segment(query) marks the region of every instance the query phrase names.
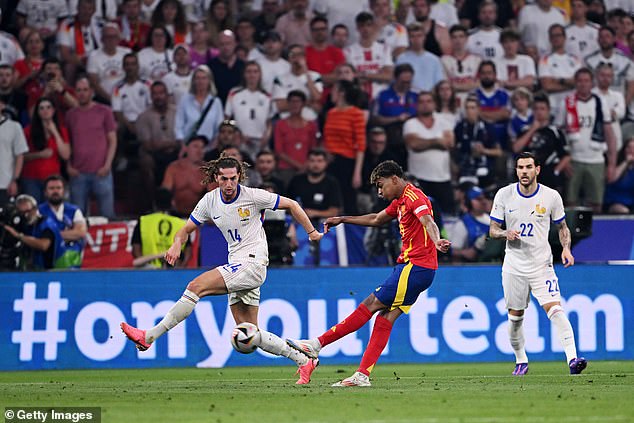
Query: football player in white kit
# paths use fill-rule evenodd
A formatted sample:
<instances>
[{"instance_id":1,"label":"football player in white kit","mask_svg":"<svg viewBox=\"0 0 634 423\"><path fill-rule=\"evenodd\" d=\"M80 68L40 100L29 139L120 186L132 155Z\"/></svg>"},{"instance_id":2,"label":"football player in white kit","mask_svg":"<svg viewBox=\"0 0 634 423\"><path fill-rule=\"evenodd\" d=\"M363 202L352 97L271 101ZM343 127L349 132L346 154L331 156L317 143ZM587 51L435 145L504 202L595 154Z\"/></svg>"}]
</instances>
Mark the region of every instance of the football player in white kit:
<instances>
[{"instance_id":1,"label":"football player in white kit","mask_svg":"<svg viewBox=\"0 0 634 423\"><path fill-rule=\"evenodd\" d=\"M247 322L257 325L260 289L265 279L269 260L266 236L262 224L264 209L287 209L308 234L310 241L319 241L324 235L314 228L305 212L296 201L264 190L247 187L241 184L245 180L246 169L241 162L223 154L218 160L207 162L201 168L205 176L204 184L215 180L219 187L207 193L196 206L185 226L176 233L173 244L165 254L165 259L170 265L174 264L190 234L203 222L213 222L220 230L228 243L229 263L201 274L189 283L182 296L155 327L147 330L138 329L124 322L121 327L126 336L135 343L137 348L142 351L147 350L155 340L189 316L201 297L228 294L230 308L236 324ZM298 363L301 383L307 383L318 362L291 348L281 338L260 328L261 340L258 346L265 351L278 356L285 356Z\"/></svg>"},{"instance_id":2,"label":"football player in white kit","mask_svg":"<svg viewBox=\"0 0 634 423\"><path fill-rule=\"evenodd\" d=\"M505 301L508 312L510 342L516 357L516 365L512 375L522 376L528 373L528 360L524 346L525 340L522 327L524 311L528 306L531 292L545 311L556 330L565 352L571 374L579 374L586 368L587 362L583 357L577 357L573 329L560 303L560 294L558 278L554 271L552 252L548 242L548 236L551 220L558 226L559 237L563 250L561 258L565 268L574 265L574 258L571 252L571 235L565 220L565 213L562 199L558 192L537 182L540 167L532 153L524 152L519 155L516 161L516 172L520 182L511 184L499 190L495 197L491 214L490 236L507 240L502 272L502 281ZM502 223L506 223L506 229L502 229Z\"/></svg>"}]
</instances>

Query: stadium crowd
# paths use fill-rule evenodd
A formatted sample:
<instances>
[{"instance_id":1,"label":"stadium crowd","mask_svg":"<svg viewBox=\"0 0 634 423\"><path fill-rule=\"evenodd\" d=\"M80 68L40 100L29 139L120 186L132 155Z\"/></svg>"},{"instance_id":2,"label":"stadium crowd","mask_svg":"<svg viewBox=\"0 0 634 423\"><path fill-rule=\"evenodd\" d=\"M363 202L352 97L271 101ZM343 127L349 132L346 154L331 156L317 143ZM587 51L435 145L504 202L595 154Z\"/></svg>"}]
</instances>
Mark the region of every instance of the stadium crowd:
<instances>
[{"instance_id":1,"label":"stadium crowd","mask_svg":"<svg viewBox=\"0 0 634 423\"><path fill-rule=\"evenodd\" d=\"M152 212L156 197L171 193L172 213L185 218L209 186L201 186L200 164L225 152L251 164L246 185L271 189L300 201L312 219L377 210L385 206L369 183L369 174L379 161L394 160L407 170L410 179L432 198L437 214L457 220L450 234L455 260L474 260L482 246L494 192L514 179L514 155L524 151L534 152L542 164L540 182L560 191L567 206L587 205L596 213L634 214L634 3L630 0L252 0L11 0L1 2L0 71L0 205L21 194L23 203L47 204L46 185L59 174L66 185L68 208L84 216L100 215L114 220Z\"/></svg>"}]
</instances>

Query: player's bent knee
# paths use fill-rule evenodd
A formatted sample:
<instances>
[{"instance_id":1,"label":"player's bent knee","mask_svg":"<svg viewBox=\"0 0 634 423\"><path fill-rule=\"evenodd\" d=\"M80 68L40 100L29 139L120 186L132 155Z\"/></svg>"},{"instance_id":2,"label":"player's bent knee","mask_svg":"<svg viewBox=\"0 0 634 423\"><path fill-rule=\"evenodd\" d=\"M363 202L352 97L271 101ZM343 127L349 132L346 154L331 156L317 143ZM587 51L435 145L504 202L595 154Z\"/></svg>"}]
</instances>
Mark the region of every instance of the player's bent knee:
<instances>
[{"instance_id":1,"label":"player's bent knee","mask_svg":"<svg viewBox=\"0 0 634 423\"><path fill-rule=\"evenodd\" d=\"M509 309L508 312L509 315L516 316L523 316L524 314L524 310L519 310Z\"/></svg>"},{"instance_id":2,"label":"player's bent knee","mask_svg":"<svg viewBox=\"0 0 634 423\"><path fill-rule=\"evenodd\" d=\"M384 304L372 293L362 302L368 309L371 313L375 313L376 311L383 310L387 308L388 307Z\"/></svg>"}]
</instances>

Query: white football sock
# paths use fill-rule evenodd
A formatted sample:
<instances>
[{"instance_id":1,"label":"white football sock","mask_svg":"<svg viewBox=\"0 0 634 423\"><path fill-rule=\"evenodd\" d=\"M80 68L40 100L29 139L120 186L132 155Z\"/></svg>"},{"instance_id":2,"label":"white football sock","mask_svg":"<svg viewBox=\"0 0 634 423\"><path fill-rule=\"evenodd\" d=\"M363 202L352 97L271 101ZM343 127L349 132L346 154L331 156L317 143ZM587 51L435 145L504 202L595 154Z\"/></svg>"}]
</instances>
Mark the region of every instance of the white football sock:
<instances>
[{"instance_id":1,"label":"white football sock","mask_svg":"<svg viewBox=\"0 0 634 423\"><path fill-rule=\"evenodd\" d=\"M567 363L569 363L572 359L577 357L577 353L576 349L573 329L563 309L560 305L556 305L551 307L548 313L548 317L557 330L558 335L566 355Z\"/></svg>"},{"instance_id":2,"label":"white football sock","mask_svg":"<svg viewBox=\"0 0 634 423\"><path fill-rule=\"evenodd\" d=\"M185 319L191 314L199 299L197 295L186 289L181 297L172 307L158 324L152 328L146 331L146 342L151 343Z\"/></svg>"},{"instance_id":3,"label":"white football sock","mask_svg":"<svg viewBox=\"0 0 634 423\"><path fill-rule=\"evenodd\" d=\"M516 363L528 363L528 358L524 347L525 345L525 340L523 332L523 320L524 316L517 316L509 314L508 317L508 330L510 343L512 347L516 357Z\"/></svg>"},{"instance_id":4,"label":"white football sock","mask_svg":"<svg viewBox=\"0 0 634 423\"><path fill-rule=\"evenodd\" d=\"M295 362L298 366L302 366L308 363L308 357L296 350L288 346L284 340L272 333L260 329L260 342L258 345L261 349L274 355L287 357Z\"/></svg>"}]
</instances>

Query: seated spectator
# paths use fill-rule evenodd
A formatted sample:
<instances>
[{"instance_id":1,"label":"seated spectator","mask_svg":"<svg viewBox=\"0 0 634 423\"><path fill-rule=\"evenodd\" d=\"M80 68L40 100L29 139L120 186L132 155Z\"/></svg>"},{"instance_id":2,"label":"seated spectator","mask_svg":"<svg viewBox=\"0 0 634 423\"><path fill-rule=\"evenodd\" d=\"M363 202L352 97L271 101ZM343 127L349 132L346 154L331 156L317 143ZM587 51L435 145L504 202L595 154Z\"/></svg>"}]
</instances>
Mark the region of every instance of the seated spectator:
<instances>
[{"instance_id":1,"label":"seated spectator","mask_svg":"<svg viewBox=\"0 0 634 423\"><path fill-rule=\"evenodd\" d=\"M508 129L511 144L515 142L520 134L524 133L531 125L533 121L532 105L533 99L532 93L528 89L521 87L513 91L511 98L511 105L513 107Z\"/></svg>"},{"instance_id":2,"label":"seated spectator","mask_svg":"<svg viewBox=\"0 0 634 423\"><path fill-rule=\"evenodd\" d=\"M336 80L336 76L335 72L338 65L345 63L345 57L341 48L335 46L329 43L328 34L328 21L324 17L316 16L310 21L311 42L305 46L306 64L309 70L320 74L324 85L331 86Z\"/></svg>"},{"instance_id":3,"label":"seated spectator","mask_svg":"<svg viewBox=\"0 0 634 423\"><path fill-rule=\"evenodd\" d=\"M209 61L208 65L215 78L218 97L224 104L231 89L239 85L241 79L245 64L242 60L238 59L235 51L237 43L233 32L228 29L218 35L218 55Z\"/></svg>"},{"instance_id":4,"label":"seated spectator","mask_svg":"<svg viewBox=\"0 0 634 423\"><path fill-rule=\"evenodd\" d=\"M514 153L531 152L541 164L539 179L540 183L562 192L565 184L565 174L571 175L569 148L564 132L550 122L550 104L547 96L542 93L536 95L533 101L533 120L531 124L521 129L517 138L511 146Z\"/></svg>"},{"instance_id":5,"label":"seated spectator","mask_svg":"<svg viewBox=\"0 0 634 423\"><path fill-rule=\"evenodd\" d=\"M452 53L441 57L441 61L446 75L457 95L459 102L459 106L463 107L468 94L478 87L477 73L479 65L482 59L478 55L470 53L467 49L468 33L465 27L459 25L455 25L450 28L450 33Z\"/></svg>"},{"instance_id":6,"label":"seated spectator","mask_svg":"<svg viewBox=\"0 0 634 423\"><path fill-rule=\"evenodd\" d=\"M256 60L263 56L255 39L255 27L251 19L245 16L238 19L236 27L236 36L238 43L238 47L243 48L246 53L246 61Z\"/></svg>"},{"instance_id":7,"label":"seated spectator","mask_svg":"<svg viewBox=\"0 0 634 423\"><path fill-rule=\"evenodd\" d=\"M323 90L323 84L321 80L321 76L316 72L308 70L305 57L304 48L299 45L292 45L288 52L289 62L291 66L290 72L275 78L273 88L272 97L275 103L277 109L280 113L280 117L284 118L288 116L288 106L286 102L286 97L289 92L293 90L299 90L306 94L307 100L307 107L302 111L306 120L315 120L321 107L320 101Z\"/></svg>"},{"instance_id":8,"label":"seated spectator","mask_svg":"<svg viewBox=\"0 0 634 423\"><path fill-rule=\"evenodd\" d=\"M465 117L454 127L454 134L456 142L456 158L459 169L459 183L470 182L475 185L486 186L496 183L495 172L495 158L502 156L502 151L495 135L493 128L480 117L480 105L475 97L468 97L465 103Z\"/></svg>"},{"instance_id":9,"label":"seated spectator","mask_svg":"<svg viewBox=\"0 0 634 423\"><path fill-rule=\"evenodd\" d=\"M206 191L206 187L201 183L203 175L199 168L203 164L204 149L207 144L207 140L205 137L195 136L189 139L184 148L185 156L181 159L175 161L168 165L161 187L169 191L172 195L173 199L172 203L176 215L182 217L188 217L202 196Z\"/></svg>"},{"instance_id":10,"label":"seated spectator","mask_svg":"<svg viewBox=\"0 0 634 423\"><path fill-rule=\"evenodd\" d=\"M4 114L5 106L4 100L0 99L0 200L0 204L5 204L10 197L14 197L18 192L18 187L17 182L21 175L24 157L22 156L29 150L24 136L24 133L19 123L12 120Z\"/></svg>"},{"instance_id":11,"label":"seated spectator","mask_svg":"<svg viewBox=\"0 0 634 423\"><path fill-rule=\"evenodd\" d=\"M431 91L438 82L445 79L444 70L439 57L425 50L425 34L422 26L418 23L413 23L408 26L408 34L410 42L409 48L396 59L396 64L409 63L414 70L414 77L412 83L415 91Z\"/></svg>"},{"instance_id":12,"label":"seated spectator","mask_svg":"<svg viewBox=\"0 0 634 423\"><path fill-rule=\"evenodd\" d=\"M290 73L290 63L281 56L283 48L282 40L280 34L273 31L267 34L263 42L263 50L264 56L256 60L259 63L262 70L262 86L265 91L272 94L275 78Z\"/></svg>"},{"instance_id":13,"label":"seated spectator","mask_svg":"<svg viewBox=\"0 0 634 423\"><path fill-rule=\"evenodd\" d=\"M296 173L305 171L309 151L313 150L318 145L317 134L318 130L316 121L307 121L302 116L302 112L303 108L306 103L306 95L301 91L294 90L288 93L287 98L288 109L290 114L287 118L276 122L274 136L274 150L277 155L279 160L278 167L280 178L287 184Z\"/></svg>"},{"instance_id":14,"label":"seated spectator","mask_svg":"<svg viewBox=\"0 0 634 423\"><path fill-rule=\"evenodd\" d=\"M24 59L25 57L19 42L13 35L7 32L0 31L0 65L7 65L12 66L19 61ZM2 19L2 13L0 9L0 23ZM28 49L29 46L28 39L25 43ZM34 29L33 32L40 33L35 30ZM40 42L42 39L41 34L40 36Z\"/></svg>"},{"instance_id":15,"label":"seated spectator","mask_svg":"<svg viewBox=\"0 0 634 423\"><path fill-rule=\"evenodd\" d=\"M175 106L168 101L167 87L162 81L155 81L151 87L151 106L140 115L135 124L137 137L140 143L139 156L139 162L143 187L141 202L141 210L151 210L152 196L156 187L162 182L166 167L178 157L182 144L175 139L174 130L175 115L176 111Z\"/></svg>"},{"instance_id":16,"label":"seated spectator","mask_svg":"<svg viewBox=\"0 0 634 423\"><path fill-rule=\"evenodd\" d=\"M25 124L28 120L27 97L22 90L18 90L15 86L14 81L14 68L7 64L2 64L0 67L0 101L4 104L4 108L3 112L12 120Z\"/></svg>"},{"instance_id":17,"label":"seated spectator","mask_svg":"<svg viewBox=\"0 0 634 423\"><path fill-rule=\"evenodd\" d=\"M452 246L452 259L459 261L478 261L478 257L484 249L489 230L490 220L489 214L491 210L492 204L491 200L486 197L482 189L477 186L472 186L465 195L465 202L468 212L461 216L453 228L451 240Z\"/></svg>"},{"instance_id":18,"label":"seated spectator","mask_svg":"<svg viewBox=\"0 0 634 423\"><path fill-rule=\"evenodd\" d=\"M460 111L458 107L458 101L454 90L450 82L446 80L444 80L437 83L433 89L433 93L436 104L436 109L437 115L447 120L454 128L460 117Z\"/></svg>"},{"instance_id":19,"label":"seated spectator","mask_svg":"<svg viewBox=\"0 0 634 423\"><path fill-rule=\"evenodd\" d=\"M42 66L38 80L38 84L29 84L28 88L27 95L27 107L30 115L32 115L34 107L38 99L42 97L48 97L54 102L57 111L60 115L60 119L64 118L66 112L72 108L78 106L78 100L72 87L63 79L61 63L56 59L50 58L45 60Z\"/></svg>"},{"instance_id":20,"label":"seated spectator","mask_svg":"<svg viewBox=\"0 0 634 423\"><path fill-rule=\"evenodd\" d=\"M630 214L634 212L634 138L630 138L625 144L620 152L618 163L615 173L615 182L608 184L606 188L604 206L608 213L615 214Z\"/></svg>"},{"instance_id":21,"label":"seated spectator","mask_svg":"<svg viewBox=\"0 0 634 423\"><path fill-rule=\"evenodd\" d=\"M214 77L209 68L205 65L201 65L193 71L190 87L190 92L184 95L177 107L174 132L177 140L183 143L195 136L202 135L209 139L213 139L219 126L223 119L223 115L222 104L220 98L215 96L216 92L214 81Z\"/></svg>"},{"instance_id":22,"label":"seated spectator","mask_svg":"<svg viewBox=\"0 0 634 423\"><path fill-rule=\"evenodd\" d=\"M248 154L251 159L255 158L258 152L267 147L270 139L272 130L271 119L273 112L273 107L270 95L262 89L262 72L260 66L257 62L252 61L245 64L241 85L232 89L226 101L224 114L227 118L233 120L240 129L243 135L242 151Z\"/></svg>"},{"instance_id":23,"label":"seated spectator","mask_svg":"<svg viewBox=\"0 0 634 423\"><path fill-rule=\"evenodd\" d=\"M39 205L39 211L43 216L51 218L56 224L64 243L59 246L61 250L56 261L55 268L80 268L82 261L82 253L87 233L87 224L83 214L78 206L64 201L65 197L65 181L60 175L51 175L44 181L44 195L47 201Z\"/></svg>"},{"instance_id":24,"label":"seated spectator","mask_svg":"<svg viewBox=\"0 0 634 423\"><path fill-rule=\"evenodd\" d=\"M140 71L140 77L147 80L159 80L165 75L171 71L174 65L173 62L172 39L166 28L160 27L152 27L149 32L148 38L146 43L146 47L139 51L138 56Z\"/></svg>"},{"instance_id":25,"label":"seated spectator","mask_svg":"<svg viewBox=\"0 0 634 423\"><path fill-rule=\"evenodd\" d=\"M516 31L512 29L505 29L500 35L500 42L505 53L495 61L496 66L498 83L504 88L511 90L521 87L532 90L536 77L535 63L531 57L523 54L518 54L520 45L520 34Z\"/></svg>"},{"instance_id":26,"label":"seated spectator","mask_svg":"<svg viewBox=\"0 0 634 423\"><path fill-rule=\"evenodd\" d=\"M234 120L223 120L219 126L217 136L215 140L211 144L216 146L212 149L206 152L204 160L207 161L215 160L219 158L222 151L223 151L228 147L240 148L242 144L242 133Z\"/></svg>"},{"instance_id":27,"label":"seated spectator","mask_svg":"<svg viewBox=\"0 0 634 423\"><path fill-rule=\"evenodd\" d=\"M191 43L189 44L190 64L192 69L197 67L200 65L205 65L218 55L218 50L209 46L209 32L204 22L197 22L192 24L191 35Z\"/></svg>"},{"instance_id":28,"label":"seated spectator","mask_svg":"<svg viewBox=\"0 0 634 423\"><path fill-rule=\"evenodd\" d=\"M292 45L300 45L302 48L310 42L310 22L313 17L313 13L308 8L308 0L291 0L289 3L289 10L278 18L275 27L275 31L281 35L284 42L284 46L287 48Z\"/></svg>"},{"instance_id":29,"label":"seated spectator","mask_svg":"<svg viewBox=\"0 0 634 423\"><path fill-rule=\"evenodd\" d=\"M480 104L480 115L482 119L493 126L496 138L504 150L508 147L508 123L511 114L510 107L510 101L508 93L496 84L497 78L496 67L494 63L490 61L482 61L478 70L480 84L479 88L474 92Z\"/></svg>"},{"instance_id":30,"label":"seated spectator","mask_svg":"<svg viewBox=\"0 0 634 423\"><path fill-rule=\"evenodd\" d=\"M120 34L118 26L113 23L107 23L102 30L102 47L93 51L88 55L87 66L87 72L92 84L99 99L105 103L110 104L112 94L117 83L125 77L123 62L124 56L132 51L125 47L119 46L120 38Z\"/></svg>"},{"instance_id":31,"label":"seated spectator","mask_svg":"<svg viewBox=\"0 0 634 423\"><path fill-rule=\"evenodd\" d=\"M116 124L111 107L93 102L94 92L87 77L79 77L75 85L79 106L70 110L66 115L66 125L68 129L71 141L72 154L71 159L67 166L71 189L71 201L79 206L85 214L89 214L89 200L90 194L94 194L97 201L99 215L110 218L114 217L114 198L113 179L111 170L117 147Z\"/></svg>"},{"instance_id":32,"label":"seated spectator","mask_svg":"<svg viewBox=\"0 0 634 423\"><path fill-rule=\"evenodd\" d=\"M120 42L121 46L129 48L134 52L138 52L145 47L150 27L147 23L142 21L140 16L141 10L141 0L123 0L121 6L123 13L121 17L116 21L120 28L122 36Z\"/></svg>"},{"instance_id":33,"label":"seated spectator","mask_svg":"<svg viewBox=\"0 0 634 423\"><path fill-rule=\"evenodd\" d=\"M171 103L178 105L181 99L186 93L190 91L191 79L192 74L191 61L188 48L183 43L174 47L174 56L173 56L175 68L164 76L163 76L162 80L167 88L170 96Z\"/></svg>"},{"instance_id":34,"label":"seated spectator","mask_svg":"<svg viewBox=\"0 0 634 423\"><path fill-rule=\"evenodd\" d=\"M50 99L43 97L36 103L35 111L31 124L24 129L25 135L30 151L24 155L24 164L21 182L23 192L35 198L39 204L42 200L44 182L52 175L61 175L62 161L68 161L71 155L71 150L69 142L69 135L64 125L60 120L54 105Z\"/></svg>"},{"instance_id":35,"label":"seated spectator","mask_svg":"<svg viewBox=\"0 0 634 423\"><path fill-rule=\"evenodd\" d=\"M276 176L276 157L274 153L270 151L260 151L256 158L254 169L258 174L261 181L260 185L267 184L274 186L274 192L284 195L285 189L285 185L283 181Z\"/></svg>"},{"instance_id":36,"label":"seated spectator","mask_svg":"<svg viewBox=\"0 0 634 423\"><path fill-rule=\"evenodd\" d=\"M22 58L15 61L13 65L17 73L17 80L14 85L20 89L29 83L36 84L40 74L40 70L44 62L44 58L43 54L44 48L44 43L39 33L34 30L28 32L24 41L26 57L22 53ZM0 49L2 49L3 42L1 38L3 36L0 32ZM0 55L5 52L0 51ZM1 56L0 61L4 61Z\"/></svg>"},{"instance_id":37,"label":"seated spectator","mask_svg":"<svg viewBox=\"0 0 634 423\"><path fill-rule=\"evenodd\" d=\"M190 36L184 8L181 2L177 0L161 0L155 9L152 15L151 22L152 27L162 27L166 28L170 35L174 45L183 44L189 41Z\"/></svg>"}]
</instances>

